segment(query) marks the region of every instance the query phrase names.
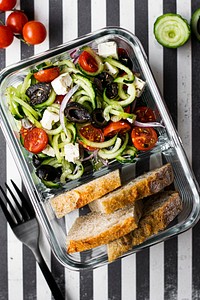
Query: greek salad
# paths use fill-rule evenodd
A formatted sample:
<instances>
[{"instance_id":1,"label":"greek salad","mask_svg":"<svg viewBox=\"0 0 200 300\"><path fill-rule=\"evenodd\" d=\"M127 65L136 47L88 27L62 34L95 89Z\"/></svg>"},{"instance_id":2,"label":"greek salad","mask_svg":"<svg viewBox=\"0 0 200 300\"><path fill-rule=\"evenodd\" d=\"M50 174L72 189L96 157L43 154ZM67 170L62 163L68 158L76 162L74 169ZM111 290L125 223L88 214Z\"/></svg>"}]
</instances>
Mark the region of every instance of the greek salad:
<instances>
[{"instance_id":1,"label":"greek salad","mask_svg":"<svg viewBox=\"0 0 200 300\"><path fill-rule=\"evenodd\" d=\"M60 60L55 62L47 61L37 66L28 73L21 84L16 87L10 86L6 89L6 94L9 110L19 124L20 141L25 149L32 154L32 160L36 174L47 187L56 188L70 180L78 179L85 173L87 169L96 170L113 161L118 161L122 163L132 162L137 155L138 151L146 151L152 149L158 141L158 134L154 127L160 126L156 121L155 113L149 107L140 104L140 97L143 92L146 83L134 73L132 61L125 49L119 47L114 40L98 44L97 50L87 46L74 50L71 54L71 59Z\"/></svg>"}]
</instances>

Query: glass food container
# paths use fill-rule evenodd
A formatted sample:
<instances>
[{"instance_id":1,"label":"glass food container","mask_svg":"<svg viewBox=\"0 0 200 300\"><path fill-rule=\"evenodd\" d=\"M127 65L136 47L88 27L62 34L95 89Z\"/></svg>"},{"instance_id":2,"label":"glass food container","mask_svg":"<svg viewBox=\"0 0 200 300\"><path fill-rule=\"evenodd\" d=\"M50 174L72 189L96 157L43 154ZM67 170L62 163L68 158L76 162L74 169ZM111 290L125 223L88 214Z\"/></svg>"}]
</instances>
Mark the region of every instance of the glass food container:
<instances>
[{"instance_id":1,"label":"glass food container","mask_svg":"<svg viewBox=\"0 0 200 300\"><path fill-rule=\"evenodd\" d=\"M138 176L145 172L161 166L169 161L173 168L175 178L174 181L174 188L179 191L181 197L183 202L183 210L173 222L163 231L151 237L142 244L123 255L125 256L141 250L154 244L165 240L190 228L198 221L200 205L199 200L199 186L190 167L179 136L174 125L165 103L160 94L148 63L147 57L138 38L129 32L121 28L112 27L108 27L95 32L91 33L38 55L8 67L1 71L0 76L0 115L1 127L12 154L15 160L23 181L35 210L48 239L53 252L60 263L64 266L73 270L77 270L89 268L95 268L107 263L107 257L106 246L101 246L81 253L69 254L66 251L66 239L67 233L74 220L79 214L79 210L75 210L61 219L57 219L50 205L49 200L52 196L65 190L71 189L109 172L114 169L120 168L122 183ZM45 61L49 60L53 62L70 58L70 53L86 45L96 49L98 44L107 41L116 41L118 47L124 48L128 52L133 64L133 70L140 75L141 79L146 82L146 86L141 98L148 106L157 112L157 122L162 122L164 127L156 128L159 134L159 140L157 144L151 151L143 152L137 157L133 163L125 164L121 164L115 161L95 172L83 176L79 179L68 182L60 189L48 188L43 185L38 177L34 175L34 167L32 163L32 155L25 150L20 141L17 123L9 111L5 93L7 86L16 86L23 82L26 74L37 65ZM88 207L81 208L81 214L87 213Z\"/></svg>"}]
</instances>

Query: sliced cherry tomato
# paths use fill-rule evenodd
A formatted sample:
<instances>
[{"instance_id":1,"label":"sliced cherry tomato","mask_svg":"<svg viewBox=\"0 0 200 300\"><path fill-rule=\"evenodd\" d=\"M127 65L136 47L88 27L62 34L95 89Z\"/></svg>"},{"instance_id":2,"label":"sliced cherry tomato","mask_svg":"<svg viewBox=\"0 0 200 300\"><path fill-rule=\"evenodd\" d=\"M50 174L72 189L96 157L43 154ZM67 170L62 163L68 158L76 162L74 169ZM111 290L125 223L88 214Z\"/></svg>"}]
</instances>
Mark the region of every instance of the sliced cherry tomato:
<instances>
[{"instance_id":1,"label":"sliced cherry tomato","mask_svg":"<svg viewBox=\"0 0 200 300\"><path fill-rule=\"evenodd\" d=\"M32 129L25 135L24 142L24 146L28 151L33 153L36 154L40 153L43 149L44 150L47 145L48 141L48 136L46 132L41 128L38 128L36 127Z\"/></svg>"},{"instance_id":2,"label":"sliced cherry tomato","mask_svg":"<svg viewBox=\"0 0 200 300\"><path fill-rule=\"evenodd\" d=\"M54 102L60 104L61 104L65 96L66 95L56 95L56 98Z\"/></svg>"},{"instance_id":3,"label":"sliced cherry tomato","mask_svg":"<svg viewBox=\"0 0 200 300\"><path fill-rule=\"evenodd\" d=\"M95 59L91 54L86 51L83 51L80 55L78 61L83 70L87 71L88 72L96 72L98 69L98 65Z\"/></svg>"},{"instance_id":4,"label":"sliced cherry tomato","mask_svg":"<svg viewBox=\"0 0 200 300\"><path fill-rule=\"evenodd\" d=\"M35 79L39 81L40 82L50 82L54 80L54 79L60 75L60 71L59 67L52 67L50 68L44 69L37 71L39 72L34 73L34 75Z\"/></svg>"},{"instance_id":5,"label":"sliced cherry tomato","mask_svg":"<svg viewBox=\"0 0 200 300\"><path fill-rule=\"evenodd\" d=\"M42 43L45 40L47 33L45 26L40 22L36 21L30 21L26 23L23 28L22 33L24 40L29 44L34 45Z\"/></svg>"},{"instance_id":6,"label":"sliced cherry tomato","mask_svg":"<svg viewBox=\"0 0 200 300\"><path fill-rule=\"evenodd\" d=\"M103 130L104 136L107 137L107 136L111 137L117 134L125 134L126 132L131 130L131 125L129 124L125 121L120 121L116 122L110 122Z\"/></svg>"},{"instance_id":7,"label":"sliced cherry tomato","mask_svg":"<svg viewBox=\"0 0 200 300\"><path fill-rule=\"evenodd\" d=\"M13 9L16 4L17 0L0 0L0 10L3 11L7 11Z\"/></svg>"},{"instance_id":8,"label":"sliced cherry tomato","mask_svg":"<svg viewBox=\"0 0 200 300\"><path fill-rule=\"evenodd\" d=\"M140 106L142 107L137 107L134 112L134 113L136 116L136 120L142 122L146 123L147 122L155 122L156 120L156 118L154 112L151 108L144 106Z\"/></svg>"},{"instance_id":9,"label":"sliced cherry tomato","mask_svg":"<svg viewBox=\"0 0 200 300\"><path fill-rule=\"evenodd\" d=\"M8 17L6 21L7 26L11 29L13 33L17 34L21 34L24 26L28 21L28 16L27 18L26 14L21 11L13 11Z\"/></svg>"},{"instance_id":10,"label":"sliced cherry tomato","mask_svg":"<svg viewBox=\"0 0 200 300\"><path fill-rule=\"evenodd\" d=\"M96 128L90 124L88 125L86 125L80 128L79 131L82 136L88 140L94 142L104 142L104 135L102 130L98 128ZM91 147L85 144L80 141L80 144L82 144L84 148L85 148L90 151L93 151L97 149L93 147Z\"/></svg>"},{"instance_id":11,"label":"sliced cherry tomato","mask_svg":"<svg viewBox=\"0 0 200 300\"><path fill-rule=\"evenodd\" d=\"M9 46L13 41L14 37L12 30L7 26L4 25L0 25L0 48L5 48Z\"/></svg>"},{"instance_id":12,"label":"sliced cherry tomato","mask_svg":"<svg viewBox=\"0 0 200 300\"><path fill-rule=\"evenodd\" d=\"M146 151L152 149L155 145L158 140L158 137L156 132L153 128L149 127L134 127L132 130L131 135L132 141L134 146L139 150Z\"/></svg>"}]
</instances>

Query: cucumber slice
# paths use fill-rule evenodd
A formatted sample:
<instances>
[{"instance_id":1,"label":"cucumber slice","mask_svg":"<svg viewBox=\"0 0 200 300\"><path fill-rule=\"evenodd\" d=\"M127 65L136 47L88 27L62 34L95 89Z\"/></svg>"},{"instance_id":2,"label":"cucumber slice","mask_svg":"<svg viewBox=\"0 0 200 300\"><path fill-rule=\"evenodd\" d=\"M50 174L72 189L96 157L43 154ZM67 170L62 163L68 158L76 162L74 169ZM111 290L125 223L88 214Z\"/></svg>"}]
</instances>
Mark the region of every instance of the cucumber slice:
<instances>
[{"instance_id":1,"label":"cucumber slice","mask_svg":"<svg viewBox=\"0 0 200 300\"><path fill-rule=\"evenodd\" d=\"M154 24L154 34L156 39L162 46L170 48L177 48L181 46L186 43L189 38L191 33L190 26L187 21L187 20L183 19L179 14L168 13L162 15L157 18Z\"/></svg>"},{"instance_id":2,"label":"cucumber slice","mask_svg":"<svg viewBox=\"0 0 200 300\"><path fill-rule=\"evenodd\" d=\"M191 28L194 34L199 41L200 41L200 8L198 9L192 14L191 23Z\"/></svg>"}]
</instances>

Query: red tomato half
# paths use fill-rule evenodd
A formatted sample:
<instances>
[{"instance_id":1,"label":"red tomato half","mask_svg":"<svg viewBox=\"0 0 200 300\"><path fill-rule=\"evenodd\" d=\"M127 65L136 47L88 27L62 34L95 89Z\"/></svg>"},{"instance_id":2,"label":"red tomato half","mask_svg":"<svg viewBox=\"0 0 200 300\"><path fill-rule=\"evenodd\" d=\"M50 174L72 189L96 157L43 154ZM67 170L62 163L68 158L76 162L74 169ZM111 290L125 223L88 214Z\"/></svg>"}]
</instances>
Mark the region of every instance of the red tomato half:
<instances>
[{"instance_id":1,"label":"red tomato half","mask_svg":"<svg viewBox=\"0 0 200 300\"><path fill-rule=\"evenodd\" d=\"M21 11L13 11L8 17L6 21L7 26L11 29L13 33L17 34L21 34L24 26L28 21L28 19L26 15Z\"/></svg>"},{"instance_id":2,"label":"red tomato half","mask_svg":"<svg viewBox=\"0 0 200 300\"><path fill-rule=\"evenodd\" d=\"M34 45L42 43L45 39L47 34L45 26L40 22L36 21L30 21L26 23L23 28L22 33L24 40L29 44Z\"/></svg>"},{"instance_id":3,"label":"red tomato half","mask_svg":"<svg viewBox=\"0 0 200 300\"><path fill-rule=\"evenodd\" d=\"M103 130L103 132L105 137L108 136L110 137L115 135L118 134L124 134L128 131L131 130L131 125L129 124L125 121L119 121L117 122L110 122Z\"/></svg>"},{"instance_id":4,"label":"red tomato half","mask_svg":"<svg viewBox=\"0 0 200 300\"><path fill-rule=\"evenodd\" d=\"M80 55L78 61L82 69L88 72L96 72L98 69L98 65L95 59L91 54L86 51L83 51Z\"/></svg>"},{"instance_id":5,"label":"red tomato half","mask_svg":"<svg viewBox=\"0 0 200 300\"><path fill-rule=\"evenodd\" d=\"M3 11L7 11L13 9L16 4L17 1L15 0L0 0L0 10Z\"/></svg>"},{"instance_id":6,"label":"red tomato half","mask_svg":"<svg viewBox=\"0 0 200 300\"><path fill-rule=\"evenodd\" d=\"M24 142L24 146L28 151L33 153L36 154L40 153L43 149L44 150L48 143L48 136L46 132L41 128L38 128L36 127L32 129L25 135Z\"/></svg>"},{"instance_id":7,"label":"red tomato half","mask_svg":"<svg viewBox=\"0 0 200 300\"><path fill-rule=\"evenodd\" d=\"M138 150L145 151L152 149L155 145L158 140L158 137L156 132L153 128L149 127L135 127L132 129L131 136L133 144Z\"/></svg>"},{"instance_id":8,"label":"red tomato half","mask_svg":"<svg viewBox=\"0 0 200 300\"><path fill-rule=\"evenodd\" d=\"M0 48L5 48L7 47L13 42L14 36L12 31L8 26L0 25Z\"/></svg>"},{"instance_id":9,"label":"red tomato half","mask_svg":"<svg viewBox=\"0 0 200 300\"><path fill-rule=\"evenodd\" d=\"M79 131L82 136L88 140L94 142L104 142L104 135L102 130L98 128L96 128L90 124L88 125L86 125L80 128ZM85 144L81 141L80 140L80 144L82 144L84 148L88 149L89 151L93 151L97 149L93 147L91 147Z\"/></svg>"},{"instance_id":10,"label":"red tomato half","mask_svg":"<svg viewBox=\"0 0 200 300\"><path fill-rule=\"evenodd\" d=\"M34 75L35 79L39 81L40 82L50 82L54 80L54 79L60 75L60 72L59 67L54 67L50 68L37 71L39 72L34 73Z\"/></svg>"},{"instance_id":11,"label":"red tomato half","mask_svg":"<svg viewBox=\"0 0 200 300\"><path fill-rule=\"evenodd\" d=\"M140 106L142 107L137 107L134 112L135 115L136 113L136 120L142 122L146 123L147 122L155 122L156 120L156 118L154 112L151 108L144 106Z\"/></svg>"}]
</instances>

